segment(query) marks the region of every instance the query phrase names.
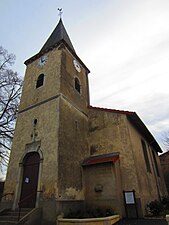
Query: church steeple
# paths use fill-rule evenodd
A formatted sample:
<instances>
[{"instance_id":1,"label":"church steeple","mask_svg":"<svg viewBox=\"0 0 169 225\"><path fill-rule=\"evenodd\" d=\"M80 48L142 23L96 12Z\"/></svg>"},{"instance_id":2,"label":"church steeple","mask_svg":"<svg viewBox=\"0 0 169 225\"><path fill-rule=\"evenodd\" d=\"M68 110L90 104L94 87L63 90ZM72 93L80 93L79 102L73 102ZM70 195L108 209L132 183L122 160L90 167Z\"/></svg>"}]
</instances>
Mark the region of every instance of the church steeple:
<instances>
[{"instance_id":1,"label":"church steeple","mask_svg":"<svg viewBox=\"0 0 169 225\"><path fill-rule=\"evenodd\" d=\"M89 70L81 60L76 53L75 49L74 48L67 32L61 18L60 19L57 25L45 43L39 52L35 55L25 61L26 66L27 65L32 62L39 58L48 52L57 47L61 44L63 43L71 52L73 55L85 69L87 72L87 73L91 72Z\"/></svg>"},{"instance_id":2,"label":"church steeple","mask_svg":"<svg viewBox=\"0 0 169 225\"><path fill-rule=\"evenodd\" d=\"M72 44L61 19L56 27L40 51L25 62L26 66L27 65L22 94L14 137L12 145L10 165L9 163L7 179L5 183L5 193L15 193L14 197L7 204L13 204L13 209L17 208L19 202L20 207L31 208L42 206L43 210L42 224L55 224L57 215L60 213L59 209L64 207L65 200L71 202L77 199L77 203L84 199L81 171L81 162L89 156L88 135L88 110L89 100L88 69L76 54ZM54 212L49 217L47 208L52 208ZM67 212L70 209L66 208Z\"/></svg>"},{"instance_id":3,"label":"church steeple","mask_svg":"<svg viewBox=\"0 0 169 225\"><path fill-rule=\"evenodd\" d=\"M73 46L66 30L64 26L61 17L59 21L59 22L54 30L44 45L40 51L41 52L46 50L53 46L58 44L58 43L62 41L66 42L66 44L70 47L73 52L75 52L75 50Z\"/></svg>"}]
</instances>

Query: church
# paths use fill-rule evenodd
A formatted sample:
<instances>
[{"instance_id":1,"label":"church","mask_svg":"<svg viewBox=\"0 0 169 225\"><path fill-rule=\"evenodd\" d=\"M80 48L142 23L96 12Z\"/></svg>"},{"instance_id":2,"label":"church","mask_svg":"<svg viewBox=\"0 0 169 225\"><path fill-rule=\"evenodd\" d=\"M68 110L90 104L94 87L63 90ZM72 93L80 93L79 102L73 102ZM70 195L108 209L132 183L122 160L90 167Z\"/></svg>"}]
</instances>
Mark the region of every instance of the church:
<instances>
[{"instance_id":1,"label":"church","mask_svg":"<svg viewBox=\"0 0 169 225\"><path fill-rule=\"evenodd\" d=\"M95 107L90 105L89 83L88 78L90 71L77 54L61 19L46 42L38 53L25 61L26 70L22 94L13 142L5 185L4 193L14 193L6 196L0 204L13 210L19 208L42 208L42 224L56 224L57 215L67 214L69 210L73 211L87 207L99 208L110 208L123 218L132 211L138 217L143 217L146 213L146 206L151 200L159 199L167 193L158 155L162 150L157 142L139 117L135 112Z\"/></svg>"}]
</instances>

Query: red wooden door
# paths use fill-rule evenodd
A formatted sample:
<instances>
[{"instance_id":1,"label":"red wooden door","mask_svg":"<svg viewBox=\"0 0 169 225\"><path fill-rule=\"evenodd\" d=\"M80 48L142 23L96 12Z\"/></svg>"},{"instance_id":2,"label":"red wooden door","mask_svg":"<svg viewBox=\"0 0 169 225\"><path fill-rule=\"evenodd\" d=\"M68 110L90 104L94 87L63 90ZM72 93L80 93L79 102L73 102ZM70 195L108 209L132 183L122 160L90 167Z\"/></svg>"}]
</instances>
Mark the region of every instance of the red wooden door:
<instances>
[{"instance_id":1,"label":"red wooden door","mask_svg":"<svg viewBox=\"0 0 169 225\"><path fill-rule=\"evenodd\" d=\"M37 191L38 179L39 170L39 166L40 158L38 153L28 153L24 159L23 167L24 167L23 173L23 177L21 190L20 203L20 207L23 208L33 208L35 207Z\"/></svg>"}]
</instances>

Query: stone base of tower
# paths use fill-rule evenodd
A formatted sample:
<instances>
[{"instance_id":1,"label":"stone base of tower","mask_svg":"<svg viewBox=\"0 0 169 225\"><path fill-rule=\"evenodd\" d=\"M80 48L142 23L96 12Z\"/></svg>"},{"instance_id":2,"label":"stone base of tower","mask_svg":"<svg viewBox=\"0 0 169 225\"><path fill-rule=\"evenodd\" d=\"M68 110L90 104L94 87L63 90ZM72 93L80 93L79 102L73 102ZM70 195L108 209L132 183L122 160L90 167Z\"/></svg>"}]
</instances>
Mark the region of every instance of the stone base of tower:
<instances>
[{"instance_id":1,"label":"stone base of tower","mask_svg":"<svg viewBox=\"0 0 169 225\"><path fill-rule=\"evenodd\" d=\"M47 199L49 200L44 200L39 202L39 204L38 208L42 208L42 212L41 221L39 221L39 225L56 225L57 223L57 217L60 215L67 215L71 213L69 212L76 212L80 210L83 211L84 207L84 202L83 200L77 201L79 200L66 200L58 201L54 199ZM14 208L13 207L13 201L3 201L5 202L0 202L0 211L7 209L18 210L18 207Z\"/></svg>"},{"instance_id":2,"label":"stone base of tower","mask_svg":"<svg viewBox=\"0 0 169 225\"><path fill-rule=\"evenodd\" d=\"M71 211L76 212L74 211L83 210L85 205L83 200L64 200L60 201L53 199L49 199L51 200L45 200L40 202L38 206L42 208L42 225L55 225L57 220L57 217L60 215L65 215L70 214Z\"/></svg>"},{"instance_id":3,"label":"stone base of tower","mask_svg":"<svg viewBox=\"0 0 169 225\"><path fill-rule=\"evenodd\" d=\"M4 209L12 209L13 202L9 201L3 201L1 202L0 203L0 212Z\"/></svg>"},{"instance_id":4,"label":"stone base of tower","mask_svg":"<svg viewBox=\"0 0 169 225\"><path fill-rule=\"evenodd\" d=\"M112 209L114 210L116 208L115 212L122 218L125 217L124 205L120 206L118 201L114 199L97 200L70 200L56 200L55 198L52 198L48 199L39 199L38 203L36 207L36 208L40 208L42 209L41 220L39 221L39 225L57 225L57 220L58 216L65 217L67 217L67 215L71 215L78 212L84 212L88 210L96 212L98 208L99 209L108 210ZM135 208L128 208L128 215L130 218L137 217L142 218L143 216L141 206L140 199L136 199L137 203L138 215L136 215ZM0 211L3 209L10 209L17 210L17 205L14 209L14 203L11 199L11 201L5 201L0 203Z\"/></svg>"}]
</instances>

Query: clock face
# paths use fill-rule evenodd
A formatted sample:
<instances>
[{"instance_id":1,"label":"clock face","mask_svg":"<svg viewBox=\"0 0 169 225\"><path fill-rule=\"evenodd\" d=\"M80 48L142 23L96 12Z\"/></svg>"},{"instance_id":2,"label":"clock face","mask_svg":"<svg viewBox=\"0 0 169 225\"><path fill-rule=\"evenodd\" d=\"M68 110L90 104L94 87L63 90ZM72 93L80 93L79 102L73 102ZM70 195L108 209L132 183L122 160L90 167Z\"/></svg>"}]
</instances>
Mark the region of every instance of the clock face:
<instances>
[{"instance_id":1,"label":"clock face","mask_svg":"<svg viewBox=\"0 0 169 225\"><path fill-rule=\"evenodd\" d=\"M73 62L74 65L76 70L79 72L81 72L81 67L79 63L74 59Z\"/></svg>"},{"instance_id":2,"label":"clock face","mask_svg":"<svg viewBox=\"0 0 169 225\"><path fill-rule=\"evenodd\" d=\"M38 62L38 65L41 67L45 65L48 59L48 58L45 54L43 57L42 55Z\"/></svg>"}]
</instances>

